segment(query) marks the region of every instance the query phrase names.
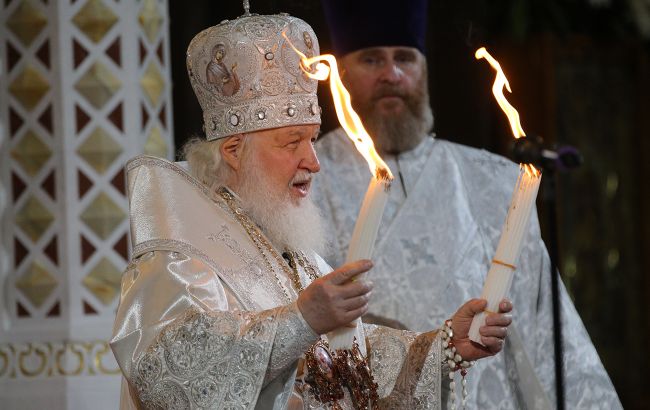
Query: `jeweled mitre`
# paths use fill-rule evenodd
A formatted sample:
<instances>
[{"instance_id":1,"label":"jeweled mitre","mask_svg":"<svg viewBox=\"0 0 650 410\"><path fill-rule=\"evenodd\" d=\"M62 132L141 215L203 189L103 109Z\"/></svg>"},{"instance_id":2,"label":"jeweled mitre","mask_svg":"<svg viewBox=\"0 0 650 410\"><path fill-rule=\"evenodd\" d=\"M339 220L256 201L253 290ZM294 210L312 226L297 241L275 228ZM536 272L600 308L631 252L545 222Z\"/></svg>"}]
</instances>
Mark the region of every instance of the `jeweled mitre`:
<instances>
[{"instance_id":1,"label":"jeweled mitre","mask_svg":"<svg viewBox=\"0 0 650 410\"><path fill-rule=\"evenodd\" d=\"M317 81L309 78L302 70L300 64L300 55L293 49L292 45L306 56L311 57L319 54L318 40L312 28L302 20L285 14L273 15L252 15L248 14L231 21L226 21L202 31L191 41L187 53L187 67L191 83L203 111L204 128L208 141L241 133L293 125L321 124L320 109L316 95Z\"/></svg>"}]
</instances>

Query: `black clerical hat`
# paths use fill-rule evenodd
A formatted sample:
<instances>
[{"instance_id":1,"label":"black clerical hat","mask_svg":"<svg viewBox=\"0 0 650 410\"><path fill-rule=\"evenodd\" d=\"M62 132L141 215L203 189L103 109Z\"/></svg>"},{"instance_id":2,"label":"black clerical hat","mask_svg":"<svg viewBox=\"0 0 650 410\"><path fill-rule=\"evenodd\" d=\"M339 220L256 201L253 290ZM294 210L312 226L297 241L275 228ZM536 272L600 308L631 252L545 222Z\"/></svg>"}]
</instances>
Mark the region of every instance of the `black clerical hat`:
<instances>
[{"instance_id":1,"label":"black clerical hat","mask_svg":"<svg viewBox=\"0 0 650 410\"><path fill-rule=\"evenodd\" d=\"M337 57L341 57L346 54L363 48L385 46L407 46L416 48L425 54L426 23L427 19L427 0L322 0L323 6L331 37L333 49Z\"/></svg>"}]
</instances>

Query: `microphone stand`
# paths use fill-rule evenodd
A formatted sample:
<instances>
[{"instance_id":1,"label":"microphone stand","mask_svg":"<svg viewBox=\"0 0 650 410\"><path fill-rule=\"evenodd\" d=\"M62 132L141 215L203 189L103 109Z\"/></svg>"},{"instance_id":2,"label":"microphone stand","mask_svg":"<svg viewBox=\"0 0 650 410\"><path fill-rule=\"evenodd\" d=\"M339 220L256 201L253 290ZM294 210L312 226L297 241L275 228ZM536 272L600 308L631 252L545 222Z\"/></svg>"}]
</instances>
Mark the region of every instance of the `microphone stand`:
<instances>
[{"instance_id":1,"label":"microphone stand","mask_svg":"<svg viewBox=\"0 0 650 410\"><path fill-rule=\"evenodd\" d=\"M557 192L555 169L548 170L544 169L542 173L548 173L548 178L543 178L544 187L542 197L544 206L547 212L547 220L549 232L549 246L551 285L554 340L555 374L556 384L557 410L564 410L565 406L564 386L563 363L564 359L563 354L560 301L559 288L559 273L557 270L557 265L559 258L558 246L557 213Z\"/></svg>"},{"instance_id":2,"label":"microphone stand","mask_svg":"<svg viewBox=\"0 0 650 410\"><path fill-rule=\"evenodd\" d=\"M561 320L561 308L559 286L559 274L557 267L559 258L558 245L557 214L557 199L556 170L567 171L578 166L582 163L582 158L579 152L573 147L562 147L555 151L548 150L543 148L543 140L539 137L523 137L516 140L513 149L513 159L519 163L531 163L541 168L544 176L542 180L543 185L542 196L543 203L547 213L547 219L549 234L548 250L550 259L550 265L554 350L555 366L556 402L558 410L565 410L565 404L563 364L563 354Z\"/></svg>"}]
</instances>

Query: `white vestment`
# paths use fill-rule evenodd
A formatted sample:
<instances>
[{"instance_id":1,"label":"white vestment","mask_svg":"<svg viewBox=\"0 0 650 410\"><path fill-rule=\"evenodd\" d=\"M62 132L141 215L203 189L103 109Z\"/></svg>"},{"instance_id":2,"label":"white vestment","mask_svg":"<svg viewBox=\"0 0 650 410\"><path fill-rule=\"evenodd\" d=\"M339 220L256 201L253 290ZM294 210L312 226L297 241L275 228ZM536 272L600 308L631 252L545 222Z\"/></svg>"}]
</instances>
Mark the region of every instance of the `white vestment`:
<instances>
[{"instance_id":1,"label":"white vestment","mask_svg":"<svg viewBox=\"0 0 650 410\"><path fill-rule=\"evenodd\" d=\"M304 320L296 304L297 292L288 276L279 264L286 263L281 257L257 246L224 199L201 184L176 164L158 158L142 156L127 165L133 253L132 259L123 276L120 302L116 318L111 346L125 378L122 391L121 408L159 408L182 409L207 408L270 409L301 408L308 404L316 408L326 408L313 400L303 384L295 381L297 365L301 357L319 337ZM435 331L421 334L367 325L365 331L370 350L370 365L379 389L379 408L441 408L441 339ZM322 274L332 269L315 253L303 253ZM297 267L301 282L305 287L310 280L304 268ZM351 403L348 394L341 404L343 409L352 409Z\"/></svg>"},{"instance_id":2,"label":"white vestment","mask_svg":"<svg viewBox=\"0 0 650 410\"><path fill-rule=\"evenodd\" d=\"M518 173L517 165L497 155L446 141L428 137L413 150L394 156L388 155L383 158L395 175L374 251L374 267L369 276L375 285L370 303L370 313L403 323L410 330L421 331L450 317L463 302L479 296L499 239ZM503 353L478 362L469 372L469 409L507 409L544 408L555 401L555 387L549 259L540 234L537 213L533 213L509 296L514 303L513 320ZM323 211L329 226L333 227L335 244L332 255L325 255L326 261L336 267L343 260L370 176L369 167L340 128L322 137L315 145L322 169L314 179L314 197ZM561 300L566 408L619 409L621 405L611 382L565 289L561 285Z\"/></svg>"}]
</instances>

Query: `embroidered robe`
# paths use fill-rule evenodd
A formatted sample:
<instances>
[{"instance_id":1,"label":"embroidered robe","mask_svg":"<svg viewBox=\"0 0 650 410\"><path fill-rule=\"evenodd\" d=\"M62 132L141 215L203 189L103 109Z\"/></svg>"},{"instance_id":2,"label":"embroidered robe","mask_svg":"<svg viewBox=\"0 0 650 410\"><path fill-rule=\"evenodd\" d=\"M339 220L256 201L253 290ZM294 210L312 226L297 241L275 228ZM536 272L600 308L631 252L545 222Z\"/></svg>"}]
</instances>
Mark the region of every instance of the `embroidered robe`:
<instances>
[{"instance_id":1,"label":"embroidered robe","mask_svg":"<svg viewBox=\"0 0 650 410\"><path fill-rule=\"evenodd\" d=\"M256 246L224 200L193 178L180 166L158 158L142 156L127 164L133 257L123 276L120 302L116 317L111 345L124 376L120 408L169 408L178 409L211 408L277 409L310 407L322 408L295 378L298 360L319 337L304 320L296 305L297 293L280 264L285 262L270 251ZM419 334L369 325L364 329L371 349L370 363L375 379L379 385L379 408L441 408L441 337L435 332ZM332 270L318 255L306 252L307 256L323 274ZM298 272L302 283L306 286L310 279L301 267ZM353 409L347 395L341 403L343 409Z\"/></svg>"}]
</instances>

